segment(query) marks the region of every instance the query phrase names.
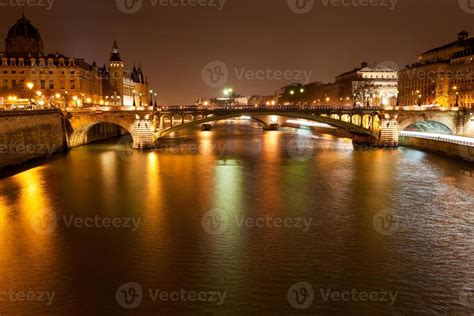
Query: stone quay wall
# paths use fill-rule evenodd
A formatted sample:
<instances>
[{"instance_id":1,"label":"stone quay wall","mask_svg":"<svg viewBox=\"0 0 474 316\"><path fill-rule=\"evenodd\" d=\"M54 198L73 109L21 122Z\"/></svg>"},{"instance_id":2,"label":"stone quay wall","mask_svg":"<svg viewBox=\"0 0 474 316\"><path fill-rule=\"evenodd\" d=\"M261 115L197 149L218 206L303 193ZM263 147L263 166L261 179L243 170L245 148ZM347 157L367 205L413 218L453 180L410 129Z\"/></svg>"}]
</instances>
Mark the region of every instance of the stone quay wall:
<instances>
[{"instance_id":1,"label":"stone quay wall","mask_svg":"<svg viewBox=\"0 0 474 316\"><path fill-rule=\"evenodd\" d=\"M0 169L10 166L19 165L31 160L48 157L65 149L66 142L61 113L57 110L43 110L39 111L16 111L0 112Z\"/></svg>"},{"instance_id":2,"label":"stone quay wall","mask_svg":"<svg viewBox=\"0 0 474 316\"><path fill-rule=\"evenodd\" d=\"M411 137L402 136L398 139L401 146L410 147L424 150L440 154L454 158L463 160L474 163L474 147L434 140Z\"/></svg>"}]
</instances>

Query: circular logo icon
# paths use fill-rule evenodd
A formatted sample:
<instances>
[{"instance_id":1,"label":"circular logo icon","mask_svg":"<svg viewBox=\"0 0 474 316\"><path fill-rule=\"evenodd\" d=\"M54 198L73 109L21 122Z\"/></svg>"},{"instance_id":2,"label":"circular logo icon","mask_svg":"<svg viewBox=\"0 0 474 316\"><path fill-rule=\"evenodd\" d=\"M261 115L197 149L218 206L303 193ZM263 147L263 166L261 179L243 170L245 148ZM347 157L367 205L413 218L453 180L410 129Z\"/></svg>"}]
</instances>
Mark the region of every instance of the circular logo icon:
<instances>
[{"instance_id":1,"label":"circular logo icon","mask_svg":"<svg viewBox=\"0 0 474 316\"><path fill-rule=\"evenodd\" d=\"M400 221L391 210L382 210L375 215L373 219L373 225L376 231L384 236L388 236L392 235L398 231L400 227Z\"/></svg>"},{"instance_id":2,"label":"circular logo icon","mask_svg":"<svg viewBox=\"0 0 474 316\"><path fill-rule=\"evenodd\" d=\"M116 301L122 308L132 310L130 309L135 309L141 305L143 298L143 292L142 288L139 283L133 282L129 282L122 285L117 289L116 294Z\"/></svg>"},{"instance_id":3,"label":"circular logo icon","mask_svg":"<svg viewBox=\"0 0 474 316\"><path fill-rule=\"evenodd\" d=\"M313 288L311 284L307 282L299 282L290 287L287 293L287 298L289 303L293 308L301 310L309 308L313 304L315 297Z\"/></svg>"},{"instance_id":4,"label":"circular logo icon","mask_svg":"<svg viewBox=\"0 0 474 316\"><path fill-rule=\"evenodd\" d=\"M37 233L41 235L47 235L51 234L56 231L57 225L58 223L57 218L54 212L50 210L47 210L40 214L35 214L30 220L30 224L33 230Z\"/></svg>"},{"instance_id":5,"label":"circular logo icon","mask_svg":"<svg viewBox=\"0 0 474 316\"><path fill-rule=\"evenodd\" d=\"M116 0L116 4L118 9L123 13L128 14L134 14L141 10L141 9L143 5L143 0Z\"/></svg>"},{"instance_id":6,"label":"circular logo icon","mask_svg":"<svg viewBox=\"0 0 474 316\"><path fill-rule=\"evenodd\" d=\"M313 141L309 139L293 139L289 141L287 148L288 153L292 159L299 161L306 161L312 158L315 152L315 146Z\"/></svg>"},{"instance_id":7,"label":"circular logo icon","mask_svg":"<svg viewBox=\"0 0 474 316\"><path fill-rule=\"evenodd\" d=\"M289 8L295 13L298 14L306 14L308 13L314 8L315 2L314 0L287 0Z\"/></svg>"},{"instance_id":8,"label":"circular logo icon","mask_svg":"<svg viewBox=\"0 0 474 316\"><path fill-rule=\"evenodd\" d=\"M219 88L223 86L227 83L229 75L228 67L224 62L220 61L212 61L205 66L202 70L201 75L203 82L208 86L212 88Z\"/></svg>"},{"instance_id":9,"label":"circular logo icon","mask_svg":"<svg viewBox=\"0 0 474 316\"><path fill-rule=\"evenodd\" d=\"M469 162L474 162L474 147L470 146L466 146L458 145L460 156L465 160Z\"/></svg>"},{"instance_id":10,"label":"circular logo icon","mask_svg":"<svg viewBox=\"0 0 474 316\"><path fill-rule=\"evenodd\" d=\"M459 0L459 4L462 10L467 13L470 14L474 14L474 1L472 0Z\"/></svg>"},{"instance_id":11,"label":"circular logo icon","mask_svg":"<svg viewBox=\"0 0 474 316\"><path fill-rule=\"evenodd\" d=\"M466 286L459 291L459 297L458 295L459 303L460 303L465 307L469 307L474 308L474 287L470 287Z\"/></svg>"},{"instance_id":12,"label":"circular logo icon","mask_svg":"<svg viewBox=\"0 0 474 316\"><path fill-rule=\"evenodd\" d=\"M223 210L217 209L213 209L205 214L202 218L201 223L203 228L208 234L215 235L219 235L223 233L227 230L228 224L227 216L225 215Z\"/></svg>"},{"instance_id":13,"label":"circular logo icon","mask_svg":"<svg viewBox=\"0 0 474 316\"><path fill-rule=\"evenodd\" d=\"M133 140L131 135L127 135L120 138L118 142L117 141L116 152L117 156L122 160L128 162L136 161L139 157L141 151L138 149L134 149L133 146Z\"/></svg>"}]
</instances>

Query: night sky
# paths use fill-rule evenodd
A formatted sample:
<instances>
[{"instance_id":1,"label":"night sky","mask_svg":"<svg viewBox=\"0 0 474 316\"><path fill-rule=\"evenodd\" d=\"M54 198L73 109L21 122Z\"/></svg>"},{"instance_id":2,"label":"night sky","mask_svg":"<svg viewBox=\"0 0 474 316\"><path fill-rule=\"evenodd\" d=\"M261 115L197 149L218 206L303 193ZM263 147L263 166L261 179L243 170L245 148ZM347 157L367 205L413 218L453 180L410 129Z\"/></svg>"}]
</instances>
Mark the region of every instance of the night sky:
<instances>
[{"instance_id":1,"label":"night sky","mask_svg":"<svg viewBox=\"0 0 474 316\"><path fill-rule=\"evenodd\" d=\"M222 10L217 7L151 6L151 0L144 0L142 9L133 14L125 14L119 10L115 0L56 0L50 11L45 7L35 7L1 6L0 28L4 39L8 29L24 11L26 16L40 31L48 53L58 52L101 65L108 60L114 37L118 40L127 68L132 68L134 60L141 65L149 79L151 87L158 90L160 104L192 104L196 97L219 95L222 89L209 87L202 78L203 68L212 61L222 61L227 65L229 73L227 84L243 95L262 94L272 94L277 88L298 80L278 80L265 74L264 80L241 78L235 73L245 69L254 70L290 71L296 76L298 70L312 72L310 81L332 81L335 75L352 69L364 61L371 63L386 61L395 62L400 68L415 61L418 54L431 48L455 40L458 32L463 29L474 33L474 0L398 0L393 11L388 7L323 6L324 0L315 0L314 8L307 14L296 14L289 7L287 0L227 0ZM462 9L462 3L472 2L472 14ZM390 5L389 0L379 0L379 3ZM218 4L218 0L207 0L213 4ZM346 0L359 2L365 0Z\"/></svg>"}]
</instances>

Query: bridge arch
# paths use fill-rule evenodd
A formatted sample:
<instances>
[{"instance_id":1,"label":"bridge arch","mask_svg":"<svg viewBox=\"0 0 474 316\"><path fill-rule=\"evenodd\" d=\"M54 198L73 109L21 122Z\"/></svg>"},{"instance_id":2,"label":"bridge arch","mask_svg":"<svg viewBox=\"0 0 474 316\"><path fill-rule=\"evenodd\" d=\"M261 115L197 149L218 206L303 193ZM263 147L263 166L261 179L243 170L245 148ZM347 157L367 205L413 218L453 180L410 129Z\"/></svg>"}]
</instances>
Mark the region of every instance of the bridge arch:
<instances>
[{"instance_id":1,"label":"bridge arch","mask_svg":"<svg viewBox=\"0 0 474 316\"><path fill-rule=\"evenodd\" d=\"M288 112L284 113L272 112L259 112L257 116L275 116L285 118L292 118L309 120L327 124L340 129L344 130L353 136L359 135L371 137L375 140L375 136L373 132L361 126L358 126L341 120L337 120L333 118L320 116L307 113L294 113ZM264 126L267 127L269 124L260 119L256 118L255 113L247 113L243 112L241 113L228 113L216 115L209 115L202 119L200 119L177 126L159 131L159 138L166 136L174 132L184 129L207 123L246 116L251 117L252 119L257 121Z\"/></svg>"},{"instance_id":2,"label":"bridge arch","mask_svg":"<svg viewBox=\"0 0 474 316\"><path fill-rule=\"evenodd\" d=\"M421 130L428 132L435 132L444 131L451 134L456 134L456 126L455 122L452 117L446 116L442 116L434 118L420 117L415 117L411 116L403 119L398 122L398 134L403 131L410 127L416 128L417 126Z\"/></svg>"},{"instance_id":3,"label":"bridge arch","mask_svg":"<svg viewBox=\"0 0 474 316\"><path fill-rule=\"evenodd\" d=\"M71 148L83 145L87 143L87 135L93 126L102 123L113 124L121 127L131 135L134 148L143 148L148 147L155 142L153 134L153 123L147 118L141 118L137 115L133 115L93 114L82 114L80 115L73 115L69 120L71 129L69 133L68 142L69 149Z\"/></svg>"}]
</instances>

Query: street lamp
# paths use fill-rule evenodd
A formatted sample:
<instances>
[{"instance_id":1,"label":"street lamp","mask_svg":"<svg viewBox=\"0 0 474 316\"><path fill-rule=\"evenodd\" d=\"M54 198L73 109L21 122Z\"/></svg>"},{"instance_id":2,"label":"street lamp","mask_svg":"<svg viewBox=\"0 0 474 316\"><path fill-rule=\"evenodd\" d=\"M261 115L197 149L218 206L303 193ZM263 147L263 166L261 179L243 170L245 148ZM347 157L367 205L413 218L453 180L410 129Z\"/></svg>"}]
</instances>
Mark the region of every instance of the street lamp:
<instances>
[{"instance_id":1,"label":"street lamp","mask_svg":"<svg viewBox=\"0 0 474 316\"><path fill-rule=\"evenodd\" d=\"M157 94L155 91L154 96L155 97L154 104L155 109L157 106Z\"/></svg>"},{"instance_id":2,"label":"street lamp","mask_svg":"<svg viewBox=\"0 0 474 316\"><path fill-rule=\"evenodd\" d=\"M66 104L65 105L67 109L68 106L68 92L66 89L65 94L65 100Z\"/></svg>"},{"instance_id":3,"label":"street lamp","mask_svg":"<svg viewBox=\"0 0 474 316\"><path fill-rule=\"evenodd\" d=\"M149 90L150 95L150 99L149 104L151 106L153 106L153 90Z\"/></svg>"},{"instance_id":4,"label":"street lamp","mask_svg":"<svg viewBox=\"0 0 474 316\"><path fill-rule=\"evenodd\" d=\"M141 92L139 95L139 104L141 108L142 106L142 98L143 94Z\"/></svg>"},{"instance_id":5,"label":"street lamp","mask_svg":"<svg viewBox=\"0 0 474 316\"><path fill-rule=\"evenodd\" d=\"M421 100L422 96L420 93L418 96L418 106L421 107Z\"/></svg>"},{"instance_id":6,"label":"street lamp","mask_svg":"<svg viewBox=\"0 0 474 316\"><path fill-rule=\"evenodd\" d=\"M133 96L133 107L136 107L136 90L132 90Z\"/></svg>"},{"instance_id":7,"label":"street lamp","mask_svg":"<svg viewBox=\"0 0 474 316\"><path fill-rule=\"evenodd\" d=\"M56 92L55 97L58 103L58 108L61 108L60 104L60 100L61 96L58 92L57 94Z\"/></svg>"},{"instance_id":8,"label":"street lamp","mask_svg":"<svg viewBox=\"0 0 474 316\"><path fill-rule=\"evenodd\" d=\"M32 82L28 82L26 85L30 92L29 93L29 104L31 108L32 106L32 89L34 88L34 84Z\"/></svg>"}]
</instances>

